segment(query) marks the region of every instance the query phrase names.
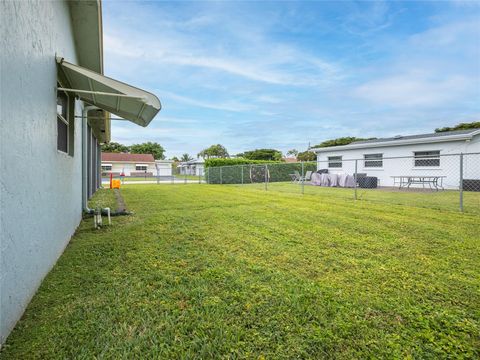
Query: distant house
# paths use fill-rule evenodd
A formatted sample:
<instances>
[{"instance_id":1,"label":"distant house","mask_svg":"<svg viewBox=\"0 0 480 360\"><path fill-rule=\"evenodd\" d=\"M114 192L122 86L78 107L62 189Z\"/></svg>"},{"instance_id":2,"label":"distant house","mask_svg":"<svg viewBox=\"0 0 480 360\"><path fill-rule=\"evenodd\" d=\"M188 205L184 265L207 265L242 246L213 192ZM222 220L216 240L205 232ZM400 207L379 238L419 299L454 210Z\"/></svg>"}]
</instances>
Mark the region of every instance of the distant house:
<instances>
[{"instance_id":1,"label":"distant house","mask_svg":"<svg viewBox=\"0 0 480 360\"><path fill-rule=\"evenodd\" d=\"M104 75L103 53L102 7L99 0L58 1L0 1L0 21L2 30L0 40L1 75L0 168L0 344L4 342L44 278L62 253L81 220L83 211L88 209L88 200L101 184L100 161L100 145L110 140L110 114L146 127L162 107L155 95Z\"/></svg>"},{"instance_id":2,"label":"distant house","mask_svg":"<svg viewBox=\"0 0 480 360\"><path fill-rule=\"evenodd\" d=\"M286 163L296 163L299 161L294 157L286 157L282 158L282 162L283 161Z\"/></svg>"},{"instance_id":3,"label":"distant house","mask_svg":"<svg viewBox=\"0 0 480 360\"><path fill-rule=\"evenodd\" d=\"M152 154L141 154L119 153L108 153L102 152L101 157L102 176L106 176L112 174L116 176L122 175L127 176L172 176L172 167L173 161L169 160L155 160Z\"/></svg>"},{"instance_id":4,"label":"distant house","mask_svg":"<svg viewBox=\"0 0 480 360\"><path fill-rule=\"evenodd\" d=\"M178 173L181 175L204 176L204 160L200 159L196 159L186 162L181 162L177 165Z\"/></svg>"},{"instance_id":5,"label":"distant house","mask_svg":"<svg viewBox=\"0 0 480 360\"><path fill-rule=\"evenodd\" d=\"M332 173L355 173L355 163L357 163L357 173L365 173L369 176L374 176L378 178L381 185L389 186L393 185L393 176L444 176L444 184L450 188L458 187L459 183L460 156L453 154L468 153L480 153L480 129L470 129L437 133L433 133L385 138L363 141L357 141L347 145L311 149L317 154L317 169L327 169ZM480 179L480 168L478 164L479 157L474 155L464 157L464 178Z\"/></svg>"}]
</instances>

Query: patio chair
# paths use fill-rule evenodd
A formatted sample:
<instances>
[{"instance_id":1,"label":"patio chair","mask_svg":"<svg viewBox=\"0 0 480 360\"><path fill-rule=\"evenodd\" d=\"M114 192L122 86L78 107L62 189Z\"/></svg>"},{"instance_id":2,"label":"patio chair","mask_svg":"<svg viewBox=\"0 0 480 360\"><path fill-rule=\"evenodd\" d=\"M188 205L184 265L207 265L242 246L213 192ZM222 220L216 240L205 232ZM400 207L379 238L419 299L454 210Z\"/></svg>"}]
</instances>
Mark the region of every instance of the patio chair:
<instances>
[{"instance_id":1,"label":"patio chair","mask_svg":"<svg viewBox=\"0 0 480 360\"><path fill-rule=\"evenodd\" d=\"M300 181L310 181L312 176L313 171L307 171L304 177L302 177L304 178L300 177Z\"/></svg>"},{"instance_id":2,"label":"patio chair","mask_svg":"<svg viewBox=\"0 0 480 360\"><path fill-rule=\"evenodd\" d=\"M292 183L299 182L301 181L301 176L299 172L300 171L294 171L294 173L288 175L292 176L291 177L291 181L294 182Z\"/></svg>"}]
</instances>

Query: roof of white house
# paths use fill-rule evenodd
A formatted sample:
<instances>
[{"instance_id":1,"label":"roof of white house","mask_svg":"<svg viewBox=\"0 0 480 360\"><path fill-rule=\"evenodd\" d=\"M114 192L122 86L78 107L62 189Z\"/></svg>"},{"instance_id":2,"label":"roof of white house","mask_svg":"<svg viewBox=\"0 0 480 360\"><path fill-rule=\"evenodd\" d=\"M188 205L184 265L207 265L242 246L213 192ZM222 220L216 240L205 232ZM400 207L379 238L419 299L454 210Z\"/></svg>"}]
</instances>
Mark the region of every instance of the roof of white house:
<instances>
[{"instance_id":1,"label":"roof of white house","mask_svg":"<svg viewBox=\"0 0 480 360\"><path fill-rule=\"evenodd\" d=\"M345 150L365 148L394 146L416 144L421 144L452 141L461 141L470 140L476 135L480 134L480 129L469 129L467 130L460 130L434 133L411 135L403 136L399 135L394 137L374 139L370 140L358 141L353 142L347 145L316 148L312 149L315 153L337 150Z\"/></svg>"},{"instance_id":2,"label":"roof of white house","mask_svg":"<svg viewBox=\"0 0 480 360\"><path fill-rule=\"evenodd\" d=\"M113 153L101 152L101 160L102 162L106 161L111 162L135 162L154 163L155 160L152 154L141 154L119 153Z\"/></svg>"},{"instance_id":3,"label":"roof of white house","mask_svg":"<svg viewBox=\"0 0 480 360\"><path fill-rule=\"evenodd\" d=\"M204 164L205 161L202 159L194 159L192 160L191 160L187 162L180 162L179 165L199 165Z\"/></svg>"}]
</instances>

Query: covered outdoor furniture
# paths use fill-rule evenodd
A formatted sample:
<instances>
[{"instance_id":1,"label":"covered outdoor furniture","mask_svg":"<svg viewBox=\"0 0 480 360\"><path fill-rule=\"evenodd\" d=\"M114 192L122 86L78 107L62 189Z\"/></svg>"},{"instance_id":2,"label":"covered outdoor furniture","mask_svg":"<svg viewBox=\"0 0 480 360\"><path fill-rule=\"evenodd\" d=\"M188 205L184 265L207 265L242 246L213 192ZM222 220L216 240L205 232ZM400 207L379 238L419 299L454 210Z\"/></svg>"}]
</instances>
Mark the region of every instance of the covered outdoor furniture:
<instances>
[{"instance_id":1,"label":"covered outdoor furniture","mask_svg":"<svg viewBox=\"0 0 480 360\"><path fill-rule=\"evenodd\" d=\"M324 174L328 176L329 182L330 183L329 185L330 187L334 187L338 186L338 175L336 174L330 173L332 174Z\"/></svg>"},{"instance_id":2,"label":"covered outdoor furniture","mask_svg":"<svg viewBox=\"0 0 480 360\"><path fill-rule=\"evenodd\" d=\"M413 184L421 185L424 189L427 184L431 190L443 190L443 180L446 176L431 175L427 176L419 175L402 175L400 176L392 176L394 181L394 185L399 184L399 189L405 188L409 188Z\"/></svg>"},{"instance_id":3,"label":"covered outdoor furniture","mask_svg":"<svg viewBox=\"0 0 480 360\"><path fill-rule=\"evenodd\" d=\"M329 186L328 178L327 174L323 173L319 173L317 172L318 173L313 173L311 176L311 183L312 185L323 186Z\"/></svg>"},{"instance_id":4,"label":"covered outdoor furniture","mask_svg":"<svg viewBox=\"0 0 480 360\"><path fill-rule=\"evenodd\" d=\"M353 175L343 174L321 173L316 172L311 175L311 184L313 185L327 187L340 187L355 188L355 180Z\"/></svg>"},{"instance_id":5,"label":"covered outdoor furniture","mask_svg":"<svg viewBox=\"0 0 480 360\"><path fill-rule=\"evenodd\" d=\"M355 186L355 180L353 176L352 175L344 174L339 174L338 177L338 185L339 187L354 188Z\"/></svg>"}]
</instances>

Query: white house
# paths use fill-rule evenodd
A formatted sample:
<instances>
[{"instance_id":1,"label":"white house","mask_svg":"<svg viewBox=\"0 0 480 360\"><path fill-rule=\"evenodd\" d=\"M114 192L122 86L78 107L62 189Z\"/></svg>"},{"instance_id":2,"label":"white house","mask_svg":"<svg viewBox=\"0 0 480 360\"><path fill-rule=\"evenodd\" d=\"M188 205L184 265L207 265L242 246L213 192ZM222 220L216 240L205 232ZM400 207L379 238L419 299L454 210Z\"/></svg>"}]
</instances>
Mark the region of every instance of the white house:
<instances>
[{"instance_id":1,"label":"white house","mask_svg":"<svg viewBox=\"0 0 480 360\"><path fill-rule=\"evenodd\" d=\"M0 344L4 342L45 276L62 253L82 218L82 211L87 210L87 201L100 185L100 144L110 140L110 113L143 126L147 126L160 109L160 102L155 95L104 76L102 20L101 4L98 0L70 1L0 1L0 57L1 63L0 102L0 193Z\"/></svg>"},{"instance_id":2,"label":"white house","mask_svg":"<svg viewBox=\"0 0 480 360\"><path fill-rule=\"evenodd\" d=\"M180 175L204 176L204 160L200 159L195 159L197 160L192 160L187 162L183 162L179 163L177 167Z\"/></svg>"},{"instance_id":3,"label":"white house","mask_svg":"<svg viewBox=\"0 0 480 360\"><path fill-rule=\"evenodd\" d=\"M157 171L156 175L161 176L166 176L171 177L172 175L172 168L174 161L172 160L155 160L155 164Z\"/></svg>"},{"instance_id":4,"label":"white house","mask_svg":"<svg viewBox=\"0 0 480 360\"><path fill-rule=\"evenodd\" d=\"M445 188L458 188L460 183L460 153L480 153L480 129L471 129L438 133L434 133L406 136L401 136L354 142L347 145L311 149L317 154L317 169L327 169L331 173L339 173L354 174L357 166L357 173L361 173L378 178L380 186L389 186L398 185L394 181L394 176L440 176ZM480 154L463 156L463 179L480 179Z\"/></svg>"},{"instance_id":5,"label":"white house","mask_svg":"<svg viewBox=\"0 0 480 360\"><path fill-rule=\"evenodd\" d=\"M119 153L110 153L102 152L101 159L102 175L105 176L112 174L116 176L120 175L129 176L172 176L172 167L173 161L169 160L155 160L152 154L141 154Z\"/></svg>"}]
</instances>

